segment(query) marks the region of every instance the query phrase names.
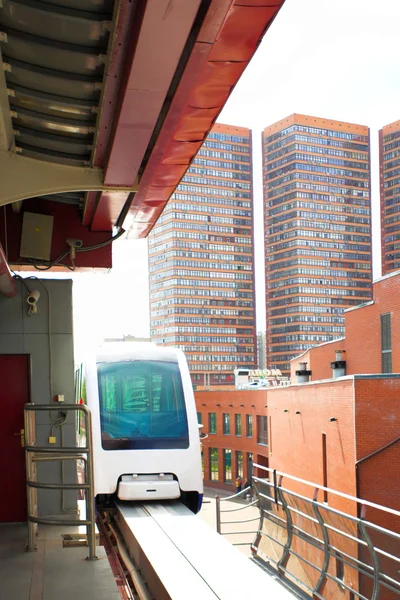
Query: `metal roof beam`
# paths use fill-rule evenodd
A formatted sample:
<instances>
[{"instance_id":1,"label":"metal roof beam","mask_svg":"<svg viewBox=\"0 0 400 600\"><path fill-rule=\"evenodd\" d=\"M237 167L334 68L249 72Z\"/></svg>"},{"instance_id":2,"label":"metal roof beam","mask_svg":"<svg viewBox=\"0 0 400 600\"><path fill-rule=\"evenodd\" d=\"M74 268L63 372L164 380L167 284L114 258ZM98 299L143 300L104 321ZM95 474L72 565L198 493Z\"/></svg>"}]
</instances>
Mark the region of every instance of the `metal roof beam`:
<instances>
[{"instance_id":1,"label":"metal roof beam","mask_svg":"<svg viewBox=\"0 0 400 600\"><path fill-rule=\"evenodd\" d=\"M0 150L7 151L13 149L15 144L11 114L8 97L7 85L5 75L6 64L3 61L2 54L0 48ZM0 30L0 37L5 35Z\"/></svg>"},{"instance_id":2,"label":"metal roof beam","mask_svg":"<svg viewBox=\"0 0 400 600\"><path fill-rule=\"evenodd\" d=\"M135 182L131 187L111 185L107 186L103 184L103 170L96 168L77 167L41 161L25 157L12 152L0 151L0 205L10 204L28 198L53 194L77 191L135 192L138 188Z\"/></svg>"}]
</instances>

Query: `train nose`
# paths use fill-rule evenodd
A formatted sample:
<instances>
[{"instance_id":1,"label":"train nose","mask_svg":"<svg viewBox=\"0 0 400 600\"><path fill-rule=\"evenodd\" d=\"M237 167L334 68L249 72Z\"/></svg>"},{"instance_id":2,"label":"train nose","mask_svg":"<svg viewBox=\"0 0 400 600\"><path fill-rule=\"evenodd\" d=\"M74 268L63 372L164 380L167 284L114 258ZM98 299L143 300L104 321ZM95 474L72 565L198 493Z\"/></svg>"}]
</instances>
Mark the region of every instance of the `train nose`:
<instances>
[{"instance_id":1,"label":"train nose","mask_svg":"<svg viewBox=\"0 0 400 600\"><path fill-rule=\"evenodd\" d=\"M181 494L178 481L170 474L159 473L159 474L144 475L136 474L122 476L118 486L117 495L120 500L133 501L140 501L166 499L178 499Z\"/></svg>"}]
</instances>

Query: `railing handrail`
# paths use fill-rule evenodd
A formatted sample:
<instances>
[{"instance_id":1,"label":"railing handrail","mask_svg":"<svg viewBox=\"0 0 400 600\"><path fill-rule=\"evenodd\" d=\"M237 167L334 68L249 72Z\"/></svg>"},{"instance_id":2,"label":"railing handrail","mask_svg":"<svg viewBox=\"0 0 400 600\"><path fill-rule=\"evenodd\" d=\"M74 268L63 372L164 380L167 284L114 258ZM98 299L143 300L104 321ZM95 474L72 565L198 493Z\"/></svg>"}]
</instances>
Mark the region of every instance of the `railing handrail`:
<instances>
[{"instance_id":1,"label":"railing handrail","mask_svg":"<svg viewBox=\"0 0 400 600\"><path fill-rule=\"evenodd\" d=\"M371 502L367 500L355 497L340 491L317 484L280 471L275 469L272 469L256 463L253 463L253 467L259 468L272 474L275 472L278 476L286 478L309 486L325 492L330 493L355 502L362 505L381 510L395 516L400 517L400 511Z\"/></svg>"},{"instance_id":2,"label":"railing handrail","mask_svg":"<svg viewBox=\"0 0 400 600\"><path fill-rule=\"evenodd\" d=\"M56 407L53 405L29 403L24 406L25 445L26 473L28 516L28 551L36 551L35 537L37 524L45 524L71 526L86 525L89 551L88 560L97 560L96 549L94 478L92 428L91 412L85 404L63 404ZM86 441L86 447L76 446L72 447L58 446L53 448L48 446L36 446L36 422L31 419L36 412L51 412L53 411L83 413L85 421ZM34 504L32 494L36 489L87 490L86 505L86 520L68 520L51 517L46 518L38 516L37 504ZM85 483L46 483L35 481L36 474L33 468L34 463L49 460L83 460L85 465Z\"/></svg>"},{"instance_id":3,"label":"railing handrail","mask_svg":"<svg viewBox=\"0 0 400 600\"><path fill-rule=\"evenodd\" d=\"M252 476L252 488L257 499L253 504L259 504L260 511L258 531L222 531L222 526L246 523L255 519L222 521L222 513L246 509L248 504L231 510L221 510L221 501L238 498L243 492L224 498L216 497L216 520L218 534L233 536L255 533L254 541L249 543L253 558L263 568L274 575L280 577L281 582L288 587L294 587L297 592L303 590L310 594L310 598L326 598L323 592L326 581L331 580L350 592L361 600L378 600L383 589L391 591L400 599L400 579L395 579L391 569L397 569L400 559L395 551L391 554L385 547L383 540L400 540L400 533L385 528L364 518L363 509L360 516L355 516L336 509L317 500L318 492L315 488L324 489L332 493L336 491L269 468L254 463L253 465L275 475L269 479ZM372 582L371 595L367 597L362 594L359 587L350 587L348 581L333 572L330 562L332 557L357 573L359 578L365 577ZM318 580L312 588L296 576L288 561L292 555L314 569ZM306 484L315 491L309 496L303 495L281 486L284 477ZM300 537L301 543L315 547L324 554L322 566L308 560L307 548L295 547L292 541ZM349 548L329 538L331 533L342 536L358 548L363 547L370 557L362 559L357 550ZM267 538L281 547L281 553L276 556L267 551L262 545L262 538ZM380 534L379 541L374 541L370 536L372 530ZM284 531L285 541L280 540L275 527ZM362 500L345 494L337 494L355 501ZM367 503L375 508L387 508L373 503ZM388 509L389 514L399 514L396 510ZM234 541L233 545L246 545ZM268 490L262 489L261 485L268 486ZM310 530L306 523L312 521ZM387 563L381 563L382 558L386 559ZM305 503L305 508L299 502Z\"/></svg>"}]
</instances>

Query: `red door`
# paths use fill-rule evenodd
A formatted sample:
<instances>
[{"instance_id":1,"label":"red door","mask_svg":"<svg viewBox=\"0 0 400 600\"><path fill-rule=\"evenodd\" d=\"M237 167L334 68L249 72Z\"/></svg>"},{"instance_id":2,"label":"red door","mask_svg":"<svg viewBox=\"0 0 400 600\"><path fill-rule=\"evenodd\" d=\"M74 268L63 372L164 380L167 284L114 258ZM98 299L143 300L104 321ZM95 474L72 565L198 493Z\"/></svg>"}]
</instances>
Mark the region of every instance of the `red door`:
<instances>
[{"instance_id":1,"label":"red door","mask_svg":"<svg viewBox=\"0 0 400 600\"><path fill-rule=\"evenodd\" d=\"M0 522L17 522L26 521L27 517L25 473L25 457L20 434L24 427L24 413L23 408L25 403L29 402L29 357L25 355L0 355L0 406L1 410L0 423L0 468L1 478L4 483L0 497Z\"/></svg>"}]
</instances>

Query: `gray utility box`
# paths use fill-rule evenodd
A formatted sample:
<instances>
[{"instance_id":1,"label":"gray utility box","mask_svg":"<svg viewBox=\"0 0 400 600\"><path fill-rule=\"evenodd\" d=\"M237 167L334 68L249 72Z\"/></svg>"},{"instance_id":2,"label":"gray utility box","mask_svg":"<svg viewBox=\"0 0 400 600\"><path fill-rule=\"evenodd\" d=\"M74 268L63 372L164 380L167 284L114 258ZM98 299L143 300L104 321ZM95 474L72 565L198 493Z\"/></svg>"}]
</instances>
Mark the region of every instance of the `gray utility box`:
<instances>
[{"instance_id":1,"label":"gray utility box","mask_svg":"<svg viewBox=\"0 0 400 600\"><path fill-rule=\"evenodd\" d=\"M51 256L51 249L53 226L53 216L24 212L22 229L20 253L21 257L41 259L44 260L50 260Z\"/></svg>"}]
</instances>

